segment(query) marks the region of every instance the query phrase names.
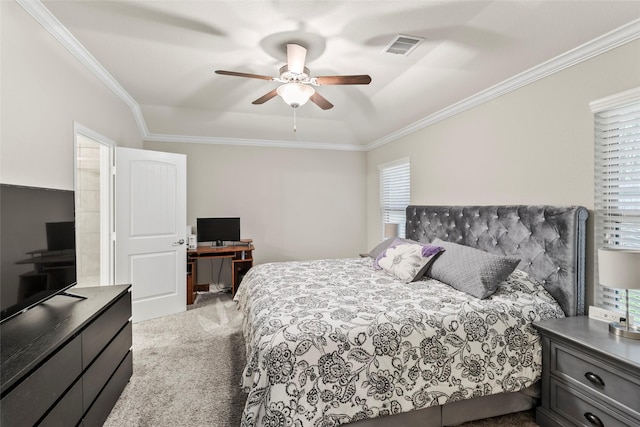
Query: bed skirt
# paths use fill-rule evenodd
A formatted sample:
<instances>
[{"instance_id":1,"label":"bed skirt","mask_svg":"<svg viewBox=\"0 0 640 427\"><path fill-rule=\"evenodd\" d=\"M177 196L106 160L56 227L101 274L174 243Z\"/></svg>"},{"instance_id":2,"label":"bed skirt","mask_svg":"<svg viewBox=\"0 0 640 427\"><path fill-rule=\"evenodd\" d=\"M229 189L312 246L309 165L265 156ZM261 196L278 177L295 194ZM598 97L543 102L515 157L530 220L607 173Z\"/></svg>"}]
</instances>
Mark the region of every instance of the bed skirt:
<instances>
[{"instance_id":1,"label":"bed skirt","mask_svg":"<svg viewBox=\"0 0 640 427\"><path fill-rule=\"evenodd\" d=\"M347 425L351 427L438 427L459 425L465 422L519 412L534 408L538 405L540 394L540 381L519 392L490 395L417 410L404 413L359 421Z\"/></svg>"}]
</instances>

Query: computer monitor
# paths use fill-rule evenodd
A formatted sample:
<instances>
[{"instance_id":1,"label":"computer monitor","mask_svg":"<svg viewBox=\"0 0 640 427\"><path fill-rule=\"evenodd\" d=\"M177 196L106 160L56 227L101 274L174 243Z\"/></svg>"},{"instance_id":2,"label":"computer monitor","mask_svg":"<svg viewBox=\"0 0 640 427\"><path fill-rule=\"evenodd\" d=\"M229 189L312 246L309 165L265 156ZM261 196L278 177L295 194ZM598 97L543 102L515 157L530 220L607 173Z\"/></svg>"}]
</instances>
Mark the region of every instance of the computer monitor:
<instances>
[{"instance_id":1,"label":"computer monitor","mask_svg":"<svg viewBox=\"0 0 640 427\"><path fill-rule=\"evenodd\" d=\"M232 217L230 218L197 218L197 222L196 226L197 232L197 239L198 243L203 243L210 242L216 246L223 246L225 242L231 241L236 242L240 240L240 217Z\"/></svg>"}]
</instances>

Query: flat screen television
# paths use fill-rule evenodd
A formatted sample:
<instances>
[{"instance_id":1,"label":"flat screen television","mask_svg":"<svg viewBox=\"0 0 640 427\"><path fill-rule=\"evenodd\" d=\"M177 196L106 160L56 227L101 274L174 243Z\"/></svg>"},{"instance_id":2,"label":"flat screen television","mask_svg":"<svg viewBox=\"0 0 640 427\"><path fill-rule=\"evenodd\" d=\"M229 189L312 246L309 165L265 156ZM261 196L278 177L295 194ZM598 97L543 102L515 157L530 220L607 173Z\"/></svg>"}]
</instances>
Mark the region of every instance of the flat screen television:
<instances>
[{"instance_id":1,"label":"flat screen television","mask_svg":"<svg viewBox=\"0 0 640 427\"><path fill-rule=\"evenodd\" d=\"M196 228L197 240L199 244L203 243L205 244L211 242L211 245L222 246L227 242L236 242L240 240L240 218L236 217L228 217L226 218L197 218Z\"/></svg>"},{"instance_id":2,"label":"flat screen television","mask_svg":"<svg viewBox=\"0 0 640 427\"><path fill-rule=\"evenodd\" d=\"M66 290L76 284L76 263L74 213L74 191L0 184L0 322L6 321L12 317Z\"/></svg>"},{"instance_id":3,"label":"flat screen television","mask_svg":"<svg viewBox=\"0 0 640 427\"><path fill-rule=\"evenodd\" d=\"M75 249L75 221L63 221L61 222L47 222L45 225L46 232L47 250L50 251L58 251L71 249Z\"/></svg>"}]
</instances>

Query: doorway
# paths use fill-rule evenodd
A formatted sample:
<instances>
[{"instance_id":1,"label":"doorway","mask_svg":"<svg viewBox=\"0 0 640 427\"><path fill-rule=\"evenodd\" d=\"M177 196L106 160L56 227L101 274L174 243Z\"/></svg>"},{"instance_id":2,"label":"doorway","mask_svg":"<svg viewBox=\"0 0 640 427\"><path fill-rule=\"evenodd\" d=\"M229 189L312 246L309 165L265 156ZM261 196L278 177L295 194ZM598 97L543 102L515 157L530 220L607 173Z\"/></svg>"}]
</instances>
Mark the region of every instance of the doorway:
<instances>
[{"instance_id":1,"label":"doorway","mask_svg":"<svg viewBox=\"0 0 640 427\"><path fill-rule=\"evenodd\" d=\"M115 143L107 138L79 124L74 123L75 149L75 210L76 232L77 274L77 287L109 285L114 284L114 251L111 237L113 228L113 212L112 199L113 189L111 168Z\"/></svg>"},{"instance_id":2,"label":"doorway","mask_svg":"<svg viewBox=\"0 0 640 427\"><path fill-rule=\"evenodd\" d=\"M133 322L140 321L186 310L186 155L119 147L107 138L79 124L74 124L75 146L75 199L77 287L131 283ZM117 177L113 172L117 166L119 170Z\"/></svg>"}]
</instances>

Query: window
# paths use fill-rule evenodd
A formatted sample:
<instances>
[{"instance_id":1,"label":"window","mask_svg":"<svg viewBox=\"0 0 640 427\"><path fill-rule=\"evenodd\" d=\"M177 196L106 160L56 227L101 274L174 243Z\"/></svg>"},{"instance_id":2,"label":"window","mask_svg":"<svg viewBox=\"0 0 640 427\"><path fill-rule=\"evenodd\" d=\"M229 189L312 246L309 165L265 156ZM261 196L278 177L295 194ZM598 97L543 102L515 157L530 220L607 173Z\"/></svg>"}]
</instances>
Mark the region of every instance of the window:
<instances>
[{"instance_id":1,"label":"window","mask_svg":"<svg viewBox=\"0 0 640 427\"><path fill-rule=\"evenodd\" d=\"M398 224L399 237L405 237L406 209L410 202L410 163L408 158L404 158L396 161L384 164L379 166L380 178L380 187L381 235L384 239L384 223L394 223Z\"/></svg>"},{"instance_id":2,"label":"window","mask_svg":"<svg viewBox=\"0 0 640 427\"><path fill-rule=\"evenodd\" d=\"M632 90L590 103L591 108L594 113L595 125L595 219L596 225L594 250L602 246L613 247L640 248L640 87ZM596 288L596 304L607 309L623 312L626 308L625 290L610 289L598 284ZM631 290L629 294L629 310L636 324L640 324L640 295L638 291Z\"/></svg>"}]
</instances>

